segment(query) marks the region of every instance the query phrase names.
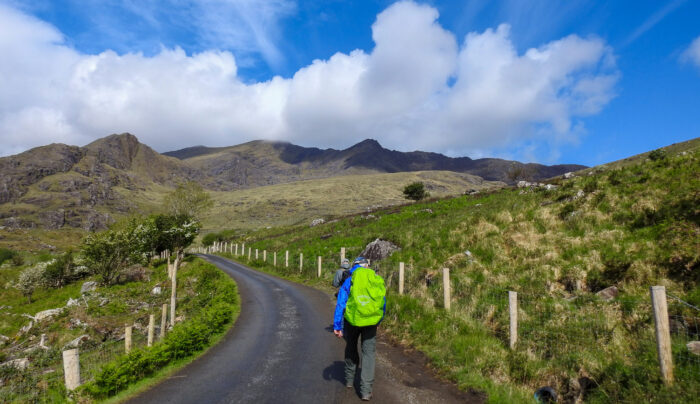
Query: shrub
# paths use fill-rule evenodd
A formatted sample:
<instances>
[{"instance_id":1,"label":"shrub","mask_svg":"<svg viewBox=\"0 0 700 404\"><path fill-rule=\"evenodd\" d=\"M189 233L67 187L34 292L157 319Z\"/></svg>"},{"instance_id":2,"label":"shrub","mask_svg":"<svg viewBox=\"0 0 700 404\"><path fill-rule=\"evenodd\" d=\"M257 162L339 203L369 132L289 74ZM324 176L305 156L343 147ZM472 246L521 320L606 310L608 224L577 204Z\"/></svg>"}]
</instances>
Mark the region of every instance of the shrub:
<instances>
[{"instance_id":1,"label":"shrub","mask_svg":"<svg viewBox=\"0 0 700 404\"><path fill-rule=\"evenodd\" d=\"M427 198L430 194L427 192L425 190L424 184L421 182L415 182L405 186L403 193L406 199L409 199L417 201Z\"/></svg>"},{"instance_id":2,"label":"shrub","mask_svg":"<svg viewBox=\"0 0 700 404\"><path fill-rule=\"evenodd\" d=\"M650 160L655 161L657 161L662 160L666 158L666 152L662 149L658 149L651 152L650 152L648 156Z\"/></svg>"},{"instance_id":3,"label":"shrub","mask_svg":"<svg viewBox=\"0 0 700 404\"><path fill-rule=\"evenodd\" d=\"M17 281L13 284L9 285L19 290L28 300L31 304L31 297L35 290L45 284L45 275L46 263L41 263L32 267L24 269L20 274Z\"/></svg>"},{"instance_id":4,"label":"shrub","mask_svg":"<svg viewBox=\"0 0 700 404\"><path fill-rule=\"evenodd\" d=\"M9 249L1 248L0 249L0 265L1 265L6 261L10 260L16 256L18 254L14 251Z\"/></svg>"},{"instance_id":5,"label":"shrub","mask_svg":"<svg viewBox=\"0 0 700 404\"><path fill-rule=\"evenodd\" d=\"M46 286L51 287L61 287L70 282L74 274L74 268L73 255L72 251L68 251L49 263L44 272L44 278Z\"/></svg>"}]
</instances>

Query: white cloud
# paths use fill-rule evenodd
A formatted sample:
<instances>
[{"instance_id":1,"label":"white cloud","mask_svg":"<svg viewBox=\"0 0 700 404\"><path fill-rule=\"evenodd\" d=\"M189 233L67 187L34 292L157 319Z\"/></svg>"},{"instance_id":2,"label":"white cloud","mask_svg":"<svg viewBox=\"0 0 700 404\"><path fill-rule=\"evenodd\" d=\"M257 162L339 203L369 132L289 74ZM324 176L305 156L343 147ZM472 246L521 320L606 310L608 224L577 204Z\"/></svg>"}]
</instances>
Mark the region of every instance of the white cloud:
<instances>
[{"instance_id":1,"label":"white cloud","mask_svg":"<svg viewBox=\"0 0 700 404\"><path fill-rule=\"evenodd\" d=\"M360 50L335 55L300 69L289 80L277 77L265 82L245 83L237 76L237 61L231 52L212 50L189 56L179 48L162 50L151 58L138 53L118 54L109 50L96 55L82 54L66 45L60 32L47 24L1 4L0 9L0 155L55 141L80 145L107 134L128 131L161 151L201 144L229 145L260 138L283 140L322 147L344 147L368 137L379 139L386 146L403 150L425 149L460 154L486 151L519 142L572 140L581 130L581 117L597 113L610 101L617 76L612 50L599 38L565 37L519 54L513 45L507 25L467 35L461 44L437 22L438 12L431 7L401 1L379 14L372 28L375 48L369 53Z\"/></svg>"},{"instance_id":2,"label":"white cloud","mask_svg":"<svg viewBox=\"0 0 700 404\"><path fill-rule=\"evenodd\" d=\"M681 56L681 60L685 62L689 62L693 64L700 69L700 36L697 37L683 53Z\"/></svg>"}]
</instances>

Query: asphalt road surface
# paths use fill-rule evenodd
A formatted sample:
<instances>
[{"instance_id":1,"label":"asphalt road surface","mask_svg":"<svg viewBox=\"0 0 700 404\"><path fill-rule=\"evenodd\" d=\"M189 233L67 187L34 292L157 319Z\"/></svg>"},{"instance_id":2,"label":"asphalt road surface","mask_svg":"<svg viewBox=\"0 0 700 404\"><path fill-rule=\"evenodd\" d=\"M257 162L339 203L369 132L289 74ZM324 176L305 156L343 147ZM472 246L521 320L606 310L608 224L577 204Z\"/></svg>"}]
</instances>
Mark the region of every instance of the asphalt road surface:
<instances>
[{"instance_id":1,"label":"asphalt road surface","mask_svg":"<svg viewBox=\"0 0 700 404\"><path fill-rule=\"evenodd\" d=\"M343 366L344 341L335 337L332 332L332 315L335 303L332 297L321 291L278 278L213 255L202 256L233 277L238 285L241 301L241 312L234 326L219 343L202 356L164 381L129 401L133 403L347 403L360 402L357 381L354 389L345 388ZM439 380L427 370L425 358L418 353L406 351L387 342L382 336L380 327L375 384L372 401L378 403L483 403L484 395L459 391L454 386Z\"/></svg>"}]
</instances>

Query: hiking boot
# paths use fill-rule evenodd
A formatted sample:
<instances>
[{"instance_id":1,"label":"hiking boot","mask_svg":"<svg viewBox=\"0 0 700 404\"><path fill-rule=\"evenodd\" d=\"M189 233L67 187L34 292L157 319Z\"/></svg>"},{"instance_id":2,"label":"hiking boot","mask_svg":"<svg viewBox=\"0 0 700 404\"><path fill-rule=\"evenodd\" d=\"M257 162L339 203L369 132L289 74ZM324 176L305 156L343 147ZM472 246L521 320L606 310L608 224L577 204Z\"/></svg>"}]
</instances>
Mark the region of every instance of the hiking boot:
<instances>
[{"instance_id":1,"label":"hiking boot","mask_svg":"<svg viewBox=\"0 0 700 404\"><path fill-rule=\"evenodd\" d=\"M372 393L366 393L361 396L361 400L364 401L370 401L372 397Z\"/></svg>"}]
</instances>

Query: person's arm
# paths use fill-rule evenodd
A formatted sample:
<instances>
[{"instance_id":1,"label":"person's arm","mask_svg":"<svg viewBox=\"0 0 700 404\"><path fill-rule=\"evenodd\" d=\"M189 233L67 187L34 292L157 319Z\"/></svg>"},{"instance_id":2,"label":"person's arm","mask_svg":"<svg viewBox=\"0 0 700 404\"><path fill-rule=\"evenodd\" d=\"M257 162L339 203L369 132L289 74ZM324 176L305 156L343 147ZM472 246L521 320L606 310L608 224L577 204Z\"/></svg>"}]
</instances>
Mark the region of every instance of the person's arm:
<instances>
[{"instance_id":1,"label":"person's arm","mask_svg":"<svg viewBox=\"0 0 700 404\"><path fill-rule=\"evenodd\" d=\"M337 302L334 315L334 330L338 331L342 331L343 327L343 319L344 313L349 295L351 283L351 278L347 278L341 287L338 293Z\"/></svg>"}]
</instances>

